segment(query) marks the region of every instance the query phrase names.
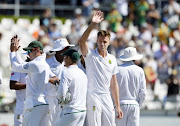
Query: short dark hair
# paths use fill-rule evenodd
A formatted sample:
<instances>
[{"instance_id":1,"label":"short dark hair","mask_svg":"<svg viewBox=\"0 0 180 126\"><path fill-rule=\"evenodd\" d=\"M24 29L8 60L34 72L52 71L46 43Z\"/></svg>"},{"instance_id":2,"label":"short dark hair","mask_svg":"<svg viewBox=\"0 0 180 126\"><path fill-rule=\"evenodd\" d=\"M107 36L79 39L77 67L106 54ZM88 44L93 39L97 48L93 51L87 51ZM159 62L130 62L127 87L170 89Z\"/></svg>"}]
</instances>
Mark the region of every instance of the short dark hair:
<instances>
[{"instance_id":1,"label":"short dark hair","mask_svg":"<svg viewBox=\"0 0 180 126\"><path fill-rule=\"evenodd\" d=\"M73 59L71 59L72 63L77 63L77 60ZM69 57L70 57L70 56L69 55Z\"/></svg>"},{"instance_id":2,"label":"short dark hair","mask_svg":"<svg viewBox=\"0 0 180 126\"><path fill-rule=\"evenodd\" d=\"M111 36L109 32L104 30L100 30L97 34L98 38L100 36L106 37L106 36L110 38Z\"/></svg>"}]
</instances>

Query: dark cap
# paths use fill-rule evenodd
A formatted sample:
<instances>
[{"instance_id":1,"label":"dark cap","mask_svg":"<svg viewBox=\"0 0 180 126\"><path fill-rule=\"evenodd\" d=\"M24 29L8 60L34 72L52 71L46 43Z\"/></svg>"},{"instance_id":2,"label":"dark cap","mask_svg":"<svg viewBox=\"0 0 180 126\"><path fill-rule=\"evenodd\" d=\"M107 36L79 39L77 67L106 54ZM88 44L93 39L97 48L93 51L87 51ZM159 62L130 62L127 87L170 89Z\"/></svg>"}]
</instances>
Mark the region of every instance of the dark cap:
<instances>
[{"instance_id":1,"label":"dark cap","mask_svg":"<svg viewBox=\"0 0 180 126\"><path fill-rule=\"evenodd\" d=\"M40 50L43 50L43 44L39 41L32 41L28 46L28 47L22 49L26 51L29 50L36 48L38 48L39 46Z\"/></svg>"},{"instance_id":2,"label":"dark cap","mask_svg":"<svg viewBox=\"0 0 180 126\"><path fill-rule=\"evenodd\" d=\"M65 55L68 56L73 60L78 61L76 60L80 59L80 55L79 54L76 50L72 49L70 49L66 50L63 54L62 52L61 55Z\"/></svg>"}]
</instances>

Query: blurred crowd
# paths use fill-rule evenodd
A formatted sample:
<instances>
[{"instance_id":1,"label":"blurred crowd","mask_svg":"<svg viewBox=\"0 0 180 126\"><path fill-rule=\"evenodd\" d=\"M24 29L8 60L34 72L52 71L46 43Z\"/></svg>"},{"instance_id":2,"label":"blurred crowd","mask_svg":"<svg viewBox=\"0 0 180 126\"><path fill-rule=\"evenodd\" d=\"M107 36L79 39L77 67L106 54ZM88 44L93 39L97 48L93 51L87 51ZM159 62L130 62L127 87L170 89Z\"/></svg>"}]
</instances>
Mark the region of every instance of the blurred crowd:
<instances>
[{"instance_id":1,"label":"blurred crowd","mask_svg":"<svg viewBox=\"0 0 180 126\"><path fill-rule=\"evenodd\" d=\"M137 51L144 55L143 61L136 61L136 64L143 68L146 76L147 86L152 97L148 97L146 101L154 101L159 100L161 104L161 108L165 107L165 102L170 101L175 102L179 100L180 72L180 23L179 19L180 15L180 6L179 1L173 0L167 0L166 4L164 4L160 11L157 7L157 1L153 0L140 0L136 1L122 0L115 0L110 6L110 10L106 13L105 13L103 22L94 29L93 30L88 39L88 44L91 49L96 48L96 35L100 28L101 29L108 30L111 34L111 44L107 51L115 56L119 65L123 63L118 58L122 53L123 49L129 46L137 48ZM39 19L35 19L32 24L26 20L21 20L17 21L16 26L8 27L8 21L4 21L7 26L3 26L3 19L0 26L1 27L0 46L5 44L7 48L1 49L0 54L1 73L8 77L2 71L6 68L10 69L10 63L3 63L5 59L7 60L8 53L3 52L9 48L10 39L13 35L21 32L23 37L21 39L25 46L32 40L38 40L42 42L44 46L44 50L47 54L48 58L52 56L49 50L53 48L54 42L57 38L66 37L70 44L76 45L75 49L79 50L78 40L86 28L94 11L99 10L101 6L102 1L94 0L82 0L83 8L76 8L71 16L72 18L63 22L57 19L53 19L51 9L47 8ZM72 4L77 4L78 0L71 0ZM31 0L27 0L34 4L39 1ZM19 0L23 3L27 3L26 0ZM4 2L10 1L14 0L4 0ZM1 98L3 94L0 92Z\"/></svg>"}]
</instances>

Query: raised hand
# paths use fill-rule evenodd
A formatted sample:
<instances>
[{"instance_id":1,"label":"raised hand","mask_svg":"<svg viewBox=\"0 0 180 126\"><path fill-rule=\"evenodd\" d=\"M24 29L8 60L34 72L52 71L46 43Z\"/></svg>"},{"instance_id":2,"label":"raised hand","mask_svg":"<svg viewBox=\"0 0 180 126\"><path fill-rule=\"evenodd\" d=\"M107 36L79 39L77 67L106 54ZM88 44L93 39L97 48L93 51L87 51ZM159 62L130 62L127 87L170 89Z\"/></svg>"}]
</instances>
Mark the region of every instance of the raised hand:
<instances>
[{"instance_id":1,"label":"raised hand","mask_svg":"<svg viewBox=\"0 0 180 126\"><path fill-rule=\"evenodd\" d=\"M16 34L11 40L10 49L11 52L16 52L20 47L19 42L20 40Z\"/></svg>"},{"instance_id":2,"label":"raised hand","mask_svg":"<svg viewBox=\"0 0 180 126\"><path fill-rule=\"evenodd\" d=\"M96 11L93 16L92 18L92 22L97 24L101 22L104 18L103 19L104 15L103 12L99 11Z\"/></svg>"}]
</instances>

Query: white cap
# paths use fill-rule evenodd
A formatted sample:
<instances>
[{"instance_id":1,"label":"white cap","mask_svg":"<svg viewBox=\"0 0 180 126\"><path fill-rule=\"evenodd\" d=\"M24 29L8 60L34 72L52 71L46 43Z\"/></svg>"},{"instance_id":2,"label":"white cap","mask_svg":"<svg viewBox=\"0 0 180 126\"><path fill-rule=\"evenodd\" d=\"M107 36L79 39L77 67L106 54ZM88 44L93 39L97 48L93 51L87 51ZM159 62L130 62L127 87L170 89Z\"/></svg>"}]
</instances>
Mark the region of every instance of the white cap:
<instances>
[{"instance_id":1,"label":"white cap","mask_svg":"<svg viewBox=\"0 0 180 126\"><path fill-rule=\"evenodd\" d=\"M56 39L58 40L54 41L54 48L49 51L60 51L64 49L64 48L70 46L68 47L76 46L74 45L69 44L66 38L62 38L60 39Z\"/></svg>"}]
</instances>

